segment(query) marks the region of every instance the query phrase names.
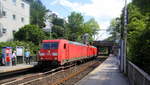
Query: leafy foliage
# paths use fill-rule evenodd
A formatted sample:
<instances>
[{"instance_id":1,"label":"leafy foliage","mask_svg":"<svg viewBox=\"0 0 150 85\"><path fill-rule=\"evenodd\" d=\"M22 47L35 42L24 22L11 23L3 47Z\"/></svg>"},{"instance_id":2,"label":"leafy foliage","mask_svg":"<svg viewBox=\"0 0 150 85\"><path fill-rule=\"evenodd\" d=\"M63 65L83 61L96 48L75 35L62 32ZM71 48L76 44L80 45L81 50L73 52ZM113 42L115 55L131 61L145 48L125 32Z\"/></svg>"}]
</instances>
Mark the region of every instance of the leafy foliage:
<instances>
[{"instance_id":1,"label":"leafy foliage","mask_svg":"<svg viewBox=\"0 0 150 85\"><path fill-rule=\"evenodd\" d=\"M96 22L94 18L92 18L84 24L86 25L85 28L82 30L85 30L83 31L92 35L96 35L98 33L96 32L100 29L98 29L99 27L98 23Z\"/></svg>"},{"instance_id":2,"label":"leafy foliage","mask_svg":"<svg viewBox=\"0 0 150 85\"><path fill-rule=\"evenodd\" d=\"M149 51L150 47L150 0L133 0L133 2L129 4L128 5L128 22L127 29L128 33L127 38L128 36L127 43L127 55L129 60L130 60L150 74L150 49ZM111 23L111 25L109 31L110 31L112 35L111 38L114 38L115 32L118 32L118 26L117 28L116 23ZM120 22L119 24L121 25L119 29L121 29L121 32L119 33L123 34L123 30L125 29L122 29L124 21L123 16L123 11L120 18ZM123 35L122 37L124 37Z\"/></svg>"},{"instance_id":3,"label":"leafy foliage","mask_svg":"<svg viewBox=\"0 0 150 85\"><path fill-rule=\"evenodd\" d=\"M89 21L85 22L83 29L83 34L86 33L87 33L91 36L89 36L89 41L93 41L93 37L97 35L99 30L99 26L97 22L96 22L94 18L91 18Z\"/></svg>"},{"instance_id":4,"label":"leafy foliage","mask_svg":"<svg viewBox=\"0 0 150 85\"><path fill-rule=\"evenodd\" d=\"M65 24L65 21L63 19L56 17L52 19L52 23L53 25L52 30L53 38L56 38L54 39L59 38L64 38L65 36L65 32L64 34L65 30L65 26L64 28Z\"/></svg>"},{"instance_id":5,"label":"leafy foliage","mask_svg":"<svg viewBox=\"0 0 150 85\"><path fill-rule=\"evenodd\" d=\"M81 37L81 33L83 30L82 29L84 22L83 16L79 13L74 12L73 11L69 17L68 15L68 21L67 25L69 29L70 33L69 41L70 40L74 40L72 41L77 40L77 38ZM75 40L75 38L76 38L76 39Z\"/></svg>"},{"instance_id":6,"label":"leafy foliage","mask_svg":"<svg viewBox=\"0 0 150 85\"><path fill-rule=\"evenodd\" d=\"M64 19L57 17L53 17L52 22L53 25L52 30L52 36L54 39L61 38L62 38L74 41L82 42L82 36L86 33L90 34L89 35L89 41L92 41L93 40L93 36L96 35L98 30L99 30L99 26L97 22L96 23L95 19L91 18L89 21L85 22L83 17L80 13L72 12L68 17L68 21L65 21Z\"/></svg>"},{"instance_id":7,"label":"leafy foliage","mask_svg":"<svg viewBox=\"0 0 150 85\"><path fill-rule=\"evenodd\" d=\"M106 31L108 32L112 35L106 40L113 41L114 41L118 39L118 36L116 35L121 34L121 27L120 29L121 19L119 18L115 18L117 19L112 19L111 23L110 24L109 29Z\"/></svg>"},{"instance_id":8,"label":"leafy foliage","mask_svg":"<svg viewBox=\"0 0 150 85\"><path fill-rule=\"evenodd\" d=\"M129 20L128 24L129 22L128 26L129 30L128 28L129 31L139 30L143 31L141 30L145 29L146 25L145 20L145 16L142 15L137 7L131 4L129 4L128 7L129 14L128 12Z\"/></svg>"},{"instance_id":9,"label":"leafy foliage","mask_svg":"<svg viewBox=\"0 0 150 85\"><path fill-rule=\"evenodd\" d=\"M137 65L144 70L149 73L150 73L150 62L149 64L150 60L150 48L149 44L150 46L149 40L150 42L150 35L149 37L150 31L149 25L150 15L149 17L150 10L148 13L149 8L147 8L148 6L148 4L150 5L150 3L148 3L145 2L147 2L147 0L145 0L141 2L141 0L134 0L133 3L129 4L128 7L129 15L128 13L129 18L128 29L128 59L135 63ZM142 3L146 3L145 6L140 5L142 4L144 4Z\"/></svg>"},{"instance_id":10,"label":"leafy foliage","mask_svg":"<svg viewBox=\"0 0 150 85\"><path fill-rule=\"evenodd\" d=\"M93 40L93 36L97 34L97 32L99 29L98 30L99 26L98 23L93 18L86 22L85 22L83 17L80 13L72 12L70 16L68 16L68 20L67 27L69 29L65 29L69 32L66 33L69 33L69 37L68 35L69 40L78 41L82 42L80 41L82 41L82 36L86 33L90 34L89 35L89 39L90 41Z\"/></svg>"},{"instance_id":11,"label":"leafy foliage","mask_svg":"<svg viewBox=\"0 0 150 85\"><path fill-rule=\"evenodd\" d=\"M16 46L22 46L26 48L24 49L30 49L31 55L32 56L34 56L38 50L39 46L35 45L31 42L17 41L10 41L6 42L0 42L0 48L5 47L13 47L13 50L15 50ZM2 49L1 51L0 49L0 55L1 53Z\"/></svg>"},{"instance_id":12,"label":"leafy foliage","mask_svg":"<svg viewBox=\"0 0 150 85\"><path fill-rule=\"evenodd\" d=\"M133 0L133 3L131 3L137 6L139 6L137 7L141 9L139 10L143 13L149 13L150 11L150 0Z\"/></svg>"},{"instance_id":13,"label":"leafy foliage","mask_svg":"<svg viewBox=\"0 0 150 85\"><path fill-rule=\"evenodd\" d=\"M30 0L32 1L29 0L30 4L30 16L31 14L30 23L36 25L37 25L41 28L45 27L45 22L44 24L45 20L45 16L48 11L45 6L44 6L40 0Z\"/></svg>"},{"instance_id":14,"label":"leafy foliage","mask_svg":"<svg viewBox=\"0 0 150 85\"><path fill-rule=\"evenodd\" d=\"M64 38L64 28L60 26L56 25L55 25L52 27L53 37L54 38L56 39L57 38Z\"/></svg>"},{"instance_id":15,"label":"leafy foliage","mask_svg":"<svg viewBox=\"0 0 150 85\"><path fill-rule=\"evenodd\" d=\"M19 29L19 31L14 34L16 35L14 35L16 40L24 41L28 41L32 42L37 45L41 42L41 40L45 39L46 38L44 33L42 29L41 30L38 26L34 25L27 25Z\"/></svg>"},{"instance_id":16,"label":"leafy foliage","mask_svg":"<svg viewBox=\"0 0 150 85\"><path fill-rule=\"evenodd\" d=\"M130 47L131 49L130 48L131 52L132 52L130 58L129 56L130 60L131 60L140 67L144 69L144 70L150 74L150 28L145 29L138 37L137 36L135 43L134 41L134 45L133 42Z\"/></svg>"}]
</instances>

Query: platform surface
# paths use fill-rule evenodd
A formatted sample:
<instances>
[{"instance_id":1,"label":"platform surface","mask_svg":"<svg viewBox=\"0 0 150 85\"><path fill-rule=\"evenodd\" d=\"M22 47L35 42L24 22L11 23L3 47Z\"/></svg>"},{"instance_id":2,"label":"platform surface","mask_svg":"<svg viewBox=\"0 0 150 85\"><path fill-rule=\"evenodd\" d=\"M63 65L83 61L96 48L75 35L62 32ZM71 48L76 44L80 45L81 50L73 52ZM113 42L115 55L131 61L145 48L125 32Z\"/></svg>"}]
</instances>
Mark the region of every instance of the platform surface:
<instances>
[{"instance_id":1,"label":"platform surface","mask_svg":"<svg viewBox=\"0 0 150 85\"><path fill-rule=\"evenodd\" d=\"M129 85L129 81L128 81L127 77L126 77L119 71L119 67L117 63L118 63L118 59L117 61L116 57L108 57L104 62L90 73L74 85Z\"/></svg>"},{"instance_id":2,"label":"platform surface","mask_svg":"<svg viewBox=\"0 0 150 85\"><path fill-rule=\"evenodd\" d=\"M32 64L20 64L13 66L0 66L0 73L10 72L22 70L26 69L31 68L36 64L34 63L30 63Z\"/></svg>"}]
</instances>

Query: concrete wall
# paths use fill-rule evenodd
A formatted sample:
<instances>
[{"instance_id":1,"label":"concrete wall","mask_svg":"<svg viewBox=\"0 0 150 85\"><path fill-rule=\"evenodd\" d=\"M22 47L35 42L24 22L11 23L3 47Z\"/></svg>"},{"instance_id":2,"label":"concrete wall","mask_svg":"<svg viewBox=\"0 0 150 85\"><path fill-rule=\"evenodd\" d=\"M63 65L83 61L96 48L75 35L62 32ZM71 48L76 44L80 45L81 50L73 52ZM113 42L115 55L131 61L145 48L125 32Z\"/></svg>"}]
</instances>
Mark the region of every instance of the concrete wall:
<instances>
[{"instance_id":1,"label":"concrete wall","mask_svg":"<svg viewBox=\"0 0 150 85\"><path fill-rule=\"evenodd\" d=\"M142 70L135 65L129 61L127 63L127 72L128 78L130 82L131 85L150 85L150 76Z\"/></svg>"},{"instance_id":2,"label":"concrete wall","mask_svg":"<svg viewBox=\"0 0 150 85\"><path fill-rule=\"evenodd\" d=\"M6 16L0 17L0 22L2 26L1 30L4 29L6 29L6 33L3 33L2 37L1 35L0 38L0 42L3 41L9 41L13 39L13 31L18 31L19 29L20 28L24 26L25 25L29 24L30 14L30 7L29 3L26 2L22 0L16 0L16 4L15 2L12 1L14 0L0 0L2 9L2 11L6 12ZM17 16L16 17L14 20L13 15ZM22 7L22 4L24 4L24 7ZM22 18L24 18L23 22L22 19Z\"/></svg>"}]
</instances>

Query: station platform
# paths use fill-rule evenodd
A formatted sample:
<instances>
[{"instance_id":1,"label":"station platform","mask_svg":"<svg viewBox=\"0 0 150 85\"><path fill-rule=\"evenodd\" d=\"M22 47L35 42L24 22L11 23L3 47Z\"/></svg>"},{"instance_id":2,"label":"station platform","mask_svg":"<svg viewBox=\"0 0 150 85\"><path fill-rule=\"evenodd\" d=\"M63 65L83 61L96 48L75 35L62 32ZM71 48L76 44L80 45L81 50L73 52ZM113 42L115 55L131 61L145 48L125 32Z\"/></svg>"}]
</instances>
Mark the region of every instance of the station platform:
<instances>
[{"instance_id":1,"label":"station platform","mask_svg":"<svg viewBox=\"0 0 150 85\"><path fill-rule=\"evenodd\" d=\"M17 71L31 68L35 65L36 65L36 62L34 62L30 64L18 64L14 66L0 66L0 74L4 73Z\"/></svg>"},{"instance_id":2,"label":"station platform","mask_svg":"<svg viewBox=\"0 0 150 85\"><path fill-rule=\"evenodd\" d=\"M118 61L116 57L108 57L102 64L95 69L82 79L78 82L74 85L129 85L129 80L120 72L118 64Z\"/></svg>"}]
</instances>

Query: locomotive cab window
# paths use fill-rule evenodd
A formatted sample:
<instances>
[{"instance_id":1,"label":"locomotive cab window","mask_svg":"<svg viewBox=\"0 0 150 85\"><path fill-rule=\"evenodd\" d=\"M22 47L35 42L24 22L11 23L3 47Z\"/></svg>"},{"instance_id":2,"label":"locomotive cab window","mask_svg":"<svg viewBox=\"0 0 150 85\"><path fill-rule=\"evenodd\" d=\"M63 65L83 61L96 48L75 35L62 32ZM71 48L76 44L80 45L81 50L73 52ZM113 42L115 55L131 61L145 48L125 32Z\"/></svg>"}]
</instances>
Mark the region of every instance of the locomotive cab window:
<instances>
[{"instance_id":1,"label":"locomotive cab window","mask_svg":"<svg viewBox=\"0 0 150 85\"><path fill-rule=\"evenodd\" d=\"M47 43L43 43L42 46L43 49L58 49L58 42L45 42Z\"/></svg>"}]
</instances>

